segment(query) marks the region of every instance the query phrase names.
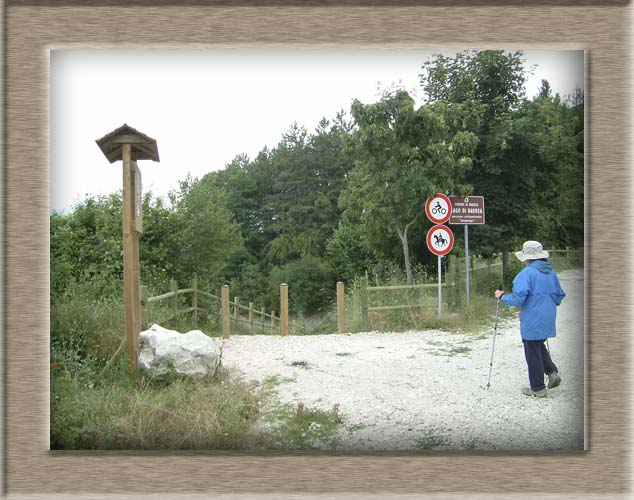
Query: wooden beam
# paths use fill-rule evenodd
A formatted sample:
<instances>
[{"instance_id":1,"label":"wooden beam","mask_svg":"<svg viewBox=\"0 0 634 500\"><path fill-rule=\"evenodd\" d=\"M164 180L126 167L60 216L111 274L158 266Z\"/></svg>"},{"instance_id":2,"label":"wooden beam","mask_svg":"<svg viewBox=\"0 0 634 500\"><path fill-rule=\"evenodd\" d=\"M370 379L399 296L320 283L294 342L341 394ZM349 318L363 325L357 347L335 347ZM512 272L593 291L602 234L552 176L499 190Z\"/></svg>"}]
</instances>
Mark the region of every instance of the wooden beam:
<instances>
[{"instance_id":1,"label":"wooden beam","mask_svg":"<svg viewBox=\"0 0 634 500\"><path fill-rule=\"evenodd\" d=\"M140 292L140 281L138 247L138 233L132 230L132 223L134 207L134 189L131 156L131 148L130 144L124 144L122 148L123 166L123 205L122 216L123 238L124 295L126 323L126 341L127 363L129 370L136 371L138 367L138 335L141 329Z\"/></svg>"},{"instance_id":2,"label":"wooden beam","mask_svg":"<svg viewBox=\"0 0 634 500\"><path fill-rule=\"evenodd\" d=\"M230 336L230 304L229 285L223 285L221 293L222 300L221 313L222 335L224 339L228 339Z\"/></svg>"},{"instance_id":3,"label":"wooden beam","mask_svg":"<svg viewBox=\"0 0 634 500\"><path fill-rule=\"evenodd\" d=\"M280 285L280 332L281 336L287 336L289 332L288 307L288 286L285 282Z\"/></svg>"},{"instance_id":4,"label":"wooden beam","mask_svg":"<svg viewBox=\"0 0 634 500\"><path fill-rule=\"evenodd\" d=\"M337 305L338 327L338 333L342 334L345 333L345 291L343 282L337 282Z\"/></svg>"}]
</instances>

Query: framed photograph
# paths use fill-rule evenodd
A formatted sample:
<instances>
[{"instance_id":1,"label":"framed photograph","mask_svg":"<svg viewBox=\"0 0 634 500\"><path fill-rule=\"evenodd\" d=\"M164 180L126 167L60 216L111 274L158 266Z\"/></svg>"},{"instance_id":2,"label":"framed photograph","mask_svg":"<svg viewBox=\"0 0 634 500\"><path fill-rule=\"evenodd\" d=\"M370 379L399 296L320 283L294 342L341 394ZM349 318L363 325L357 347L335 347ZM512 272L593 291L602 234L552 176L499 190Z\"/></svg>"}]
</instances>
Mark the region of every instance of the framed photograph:
<instances>
[{"instance_id":1,"label":"framed photograph","mask_svg":"<svg viewBox=\"0 0 634 500\"><path fill-rule=\"evenodd\" d=\"M600 6L590 2L507 2L500 6L479 2L402 2L392 6L379 2L311 2L306 5L285 2L129 3L105 0L94 5L78 0L60 4L33 0L3 4L5 38L3 148L4 227L3 310L3 489L10 497L79 498L88 493L103 498L144 495L166 498L297 498L362 498L379 495L386 498L486 497L505 498L509 493L558 497L630 495L631 427L630 355L632 348L627 321L628 222L631 102L628 69L631 5L615 1ZM236 69L249 65L283 74L300 88L296 97L288 87L278 96L272 84L269 101L280 104L265 111L273 136L266 145L274 148L284 130L274 120L284 116L283 98L302 100L302 89L318 98L332 83L319 64L337 59L333 71L353 79L376 61L377 68L422 56L410 82L396 84L379 75L384 99L399 97L396 86L420 87L421 66L435 55L498 50L517 51L552 62L552 74L573 79L558 91L573 103L575 87L581 91L585 113L581 123L584 165L582 270L563 278L579 307L566 311L557 327L579 338L565 347L574 350L575 397L546 421L561 432L531 424L531 399L512 398L497 408L485 403L490 335L479 352L475 344L451 346L451 358L436 339L422 338L448 362L472 358L483 379L465 381L478 388L459 397L473 398L473 411L489 415L487 430L452 429L455 440L412 424L416 438L392 437L390 427L374 438L359 420L349 427L349 446L265 447L228 451L180 447L131 445L77 446L92 430L78 425L65 435L53 431L51 413L65 391L52 383L51 371L71 359L51 355L52 291L62 278L51 272L52 213L61 214L82 197L82 179L94 179L112 168L117 185L121 180L120 165L111 165L94 142L117 128L129 138L138 133L146 143L131 145L134 211L140 218L146 185L174 201L194 184L184 178L200 161L187 150L171 151L151 129L165 112L191 142L191 149L212 158L214 149L230 149L238 155L245 141L209 141L205 151L192 146L208 140L188 119L197 105L182 84L159 86L151 64L144 65L142 57L170 60L171 77L201 65L201 54L222 54L211 63ZM279 355L289 370L285 382L323 362L325 381L335 366L357 366L355 347L342 343L332 351L332 365L325 359L293 357L293 351ZM220 98L213 107L219 115L213 134L267 127L236 104L225 108ZM245 322L265 329L283 320L284 294L273 310L243 305ZM162 159L182 157L183 169L175 173L157 163L158 177L140 160L154 137ZM135 79L146 70L147 102L127 100L125 72ZM338 110L318 108L316 115L300 125L330 130L319 118L334 118ZM142 124L108 115L120 98L133 116L144 116ZM501 413L525 414L517 426L497 427ZM229 81L224 101L242 98L229 92L244 83L244 102L253 82ZM320 402L319 394L292 407L297 416ZM463 251L463 227L454 224L450 240ZM521 345L519 338L500 335L497 349ZM240 305L237 297L231 304L232 325L240 324ZM255 149L233 161L247 165L262 151ZM145 237L157 219L144 213L142 228ZM91 403L77 398L73 411L80 415ZM370 346L387 357L393 354L381 341ZM240 344L223 354L226 361L248 346ZM508 384L502 372L495 372L492 386ZM473 206L483 211L486 201L473 192ZM466 420L449 419L446 413L437 417L460 427ZM202 275L193 280L189 293L210 276ZM331 416L348 407L333 400ZM525 245L523 252L541 257L541 250ZM80 155L83 147L93 148L96 157ZM147 327L146 309L135 320ZM97 118L106 116L113 124L106 129ZM118 188L103 181L106 196ZM93 74L73 72L79 67L93 68ZM104 400L114 402L117 395L101 392ZM274 69L285 59L293 69ZM534 82L534 93L551 91ZM556 373L545 382L556 388ZM444 232L435 244L447 245ZM213 114L199 103L198 113ZM358 116L372 111L359 105ZM346 332L338 316L333 324ZM470 140L459 133L461 147ZM111 248L103 244L104 262ZM304 133L295 127L286 136ZM403 353L402 370L410 369ZM241 120L231 122L232 109ZM182 191L169 194L169 185ZM117 343L103 347L110 353Z\"/></svg>"}]
</instances>

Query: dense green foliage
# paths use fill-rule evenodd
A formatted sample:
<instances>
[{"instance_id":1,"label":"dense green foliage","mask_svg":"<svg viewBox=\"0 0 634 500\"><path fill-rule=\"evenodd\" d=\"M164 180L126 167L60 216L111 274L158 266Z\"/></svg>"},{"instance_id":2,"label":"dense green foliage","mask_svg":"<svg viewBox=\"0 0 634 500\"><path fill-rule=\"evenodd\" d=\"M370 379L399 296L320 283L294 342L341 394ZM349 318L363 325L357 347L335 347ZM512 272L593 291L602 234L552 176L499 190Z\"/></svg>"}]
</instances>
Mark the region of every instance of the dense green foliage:
<instances>
[{"instance_id":1,"label":"dense green foliage","mask_svg":"<svg viewBox=\"0 0 634 500\"><path fill-rule=\"evenodd\" d=\"M352 102L349 119L343 111L331 120L323 119L312 133L294 123L273 149L265 148L253 159L238 154L222 171L215 165L200 179L187 176L165 201L145 192L142 206L144 231L140 239L140 279L154 296L168 291L172 279L185 289L195 276L200 289L214 293L225 283L242 304L255 303L258 309L279 311L279 284L288 283L291 315L305 317L300 333L334 332L338 325L333 303L338 279L346 283L346 321L349 331L360 331L361 276L382 285L435 281L437 259L426 248L424 237L431 224L423 215L425 199L438 192L456 196L482 195L486 204L486 224L470 228L470 253L482 262L502 252L507 286L520 264L505 257L527 239L541 240L546 248L583 247L583 154L584 112L583 95L554 96L545 80L538 96L527 100L522 54L499 51L461 52L454 57L436 56L422 66L420 81L426 100L421 106L404 90L385 91L374 103ZM261 415L264 401L271 401L271 380L259 387L248 386L224 371L216 379L202 381L172 380L160 385L125 373L124 358L105 372L104 368L122 342L125 317L122 296L122 202L120 192L104 196L89 196L67 213L50 214L51 355L51 446L55 449L178 449L311 448L313 440L331 442L340 421L337 414L306 409L301 412L278 404L268 415ZM490 293L502 279L498 271L480 270L472 276L471 306L461 303L462 277L456 271L456 287L445 295L446 314L438 318L434 293L405 298L412 290L381 292L370 305L415 303L426 307L393 311L370 319L372 329L437 328L447 330L477 331L495 312ZM201 305L210 310L203 329L218 336L217 306ZM452 255L464 257L464 242L460 226ZM156 306L154 321L171 314L170 305ZM169 326L184 331L192 327L187 317ZM257 424L269 420L278 423L265 433Z\"/></svg>"},{"instance_id":2,"label":"dense green foliage","mask_svg":"<svg viewBox=\"0 0 634 500\"><path fill-rule=\"evenodd\" d=\"M582 246L583 238L583 102L578 95L566 101L552 95L548 82L543 81L539 95L531 100L524 98L525 80L521 52L483 51L472 53L462 53L453 58L438 56L425 64L420 81L431 103L443 103L450 107L454 126L472 131L479 139L473 159L473 168L466 172L465 181L472 186L472 194L485 196L487 224L473 227L471 243L477 253L485 255L501 252L506 256L510 249L527 239L538 239L547 247Z\"/></svg>"},{"instance_id":3,"label":"dense green foliage","mask_svg":"<svg viewBox=\"0 0 634 500\"><path fill-rule=\"evenodd\" d=\"M379 102L366 106L355 100L352 106L352 116L358 126L349 141L355 166L348 179L347 186L341 197L341 205L345 209L348 223L352 221L359 225L368 241L378 241L389 231L398 235L401 243L408 284L413 284L408 234L411 227L419 221L424 211L424 200L438 192L447 192L462 194L468 188L460 183L471 164L471 158L478 138L470 131L450 131L445 121L445 109L434 105L425 106L415 109L414 101L404 90L385 94Z\"/></svg>"},{"instance_id":4,"label":"dense green foliage","mask_svg":"<svg viewBox=\"0 0 634 500\"><path fill-rule=\"evenodd\" d=\"M289 282L292 311L308 316L331 302L337 279L350 283L358 276L394 265L404 268L407 282L413 282L413 266L434 267L435 259L425 247L424 236L430 224L423 215L424 200L438 191L452 195L484 195L487 225L471 227L470 252L485 256L510 251L526 239L540 239L547 248L583 245L583 96L553 96L546 81L537 97L526 99L522 54L499 51L463 52L453 57L435 56L422 66L421 85L427 100L420 106L403 90L385 91L375 103L352 102L349 119L343 111L331 120L323 119L312 133L295 123L283 134L277 147L263 149L253 160L240 154L222 170L212 171L200 179L185 178L166 201L146 193L143 199L144 232L140 241L141 277L152 295L168 291L171 278L187 285L196 274L201 288L214 292L226 282L243 303L254 302L268 311L279 308L279 282ZM114 193L106 197L88 197L67 214L51 214L51 302L60 303L79 286L86 299L119 296L121 288L121 195ZM456 231L455 254L463 254L461 231Z\"/></svg>"}]
</instances>

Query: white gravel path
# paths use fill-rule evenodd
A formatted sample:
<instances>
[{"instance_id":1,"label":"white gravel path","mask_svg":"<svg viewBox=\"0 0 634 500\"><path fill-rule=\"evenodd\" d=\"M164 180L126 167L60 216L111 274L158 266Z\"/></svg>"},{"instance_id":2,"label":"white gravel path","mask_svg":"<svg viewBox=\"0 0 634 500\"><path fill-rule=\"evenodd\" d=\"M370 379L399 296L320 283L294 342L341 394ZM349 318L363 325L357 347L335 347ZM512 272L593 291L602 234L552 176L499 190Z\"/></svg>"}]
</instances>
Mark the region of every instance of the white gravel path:
<instances>
[{"instance_id":1,"label":"white gravel path","mask_svg":"<svg viewBox=\"0 0 634 500\"><path fill-rule=\"evenodd\" d=\"M301 400L306 406L329 410L337 403L343 420L339 436L342 450L394 450L423 449L431 445L434 449L501 450L579 450L584 448L584 412L583 271L567 271L558 276L567 295L558 311L558 335L549 341L553 360L558 366L563 380L560 387L550 390L544 399L530 398L520 393L520 388L529 384L517 318L498 325L490 389L486 390L494 326L478 335L435 331L413 331L398 333L371 332L348 335L288 336L234 336L223 342L223 365L237 367L247 379L261 381L274 375L281 382L278 388L280 402L295 404Z\"/></svg>"}]
</instances>

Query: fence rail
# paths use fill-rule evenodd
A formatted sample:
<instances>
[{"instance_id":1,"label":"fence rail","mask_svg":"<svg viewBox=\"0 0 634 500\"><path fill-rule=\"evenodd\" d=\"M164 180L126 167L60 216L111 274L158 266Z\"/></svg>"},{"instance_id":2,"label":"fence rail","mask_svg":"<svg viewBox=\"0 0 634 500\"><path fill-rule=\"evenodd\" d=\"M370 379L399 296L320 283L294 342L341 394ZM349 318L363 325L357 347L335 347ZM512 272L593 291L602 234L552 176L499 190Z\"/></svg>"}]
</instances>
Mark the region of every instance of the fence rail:
<instances>
[{"instance_id":1,"label":"fence rail","mask_svg":"<svg viewBox=\"0 0 634 500\"><path fill-rule=\"evenodd\" d=\"M162 322L169 322L183 315L191 313L193 325L197 327L200 313L204 313L210 318L214 305L207 309L199 307L198 300L199 296L205 297L216 303L222 331L223 338L229 338L232 324L237 328L241 325L248 325L250 333L254 333L257 326L262 333L266 329L273 332L278 328L281 336L289 335L289 323L293 332L296 325L288 320L288 287L285 283L280 285L280 290L282 306L281 316L277 317L274 310L268 313L262 308L256 309L252 302L247 306L240 303L238 296L232 302L229 298L229 285L223 285L220 296L198 289L197 279L193 278L190 288L178 289L177 281L173 280L169 283L172 291L148 298L148 290L146 286L141 286L142 329L147 329L149 325L149 305L170 299L172 312L169 316L161 319ZM179 304L178 297L191 294L191 306L182 309ZM242 316L239 311L246 311L249 316Z\"/></svg>"},{"instance_id":2,"label":"fence rail","mask_svg":"<svg viewBox=\"0 0 634 500\"><path fill-rule=\"evenodd\" d=\"M398 311L420 309L430 309L438 305L426 300L424 290L438 290L439 283L428 283L407 285L373 286L368 286L368 280L367 275L361 281L361 309L362 328L367 329L369 325L369 317L370 313L383 313L391 311ZM379 305L369 306L369 295L378 292L398 292L400 291L416 291L419 295L418 300L414 303L411 302L406 304L400 303L385 305ZM445 281L440 284L441 290L447 290L450 300L455 307L456 293L456 265L454 256L449 256L449 267L445 277Z\"/></svg>"},{"instance_id":3,"label":"fence rail","mask_svg":"<svg viewBox=\"0 0 634 500\"><path fill-rule=\"evenodd\" d=\"M383 313L391 311L397 311L421 309L434 307L437 305L425 299L424 290L429 289L438 290L438 283L427 283L408 285L373 286L368 286L368 279L367 275L361 278L359 307L361 315L361 327L366 330L369 325L369 317L371 313ZM465 272L464 258L449 255L447 269L444 275L444 280L440 285L443 292L443 300L450 306L455 308L461 300L459 292L461 277ZM404 291L414 291L420 294L418 301L406 303L376 304L371 306L370 295L376 292L402 292ZM573 264L583 263L583 249L568 248L564 249L549 250L549 259L555 266L565 260ZM485 271L495 271L501 273L502 267L501 254L497 254L494 259L483 262L475 257L469 258L470 272ZM337 288L338 332L342 333L346 332L345 321L345 302L344 283L338 282ZM400 300L395 298L394 303Z\"/></svg>"}]
</instances>

